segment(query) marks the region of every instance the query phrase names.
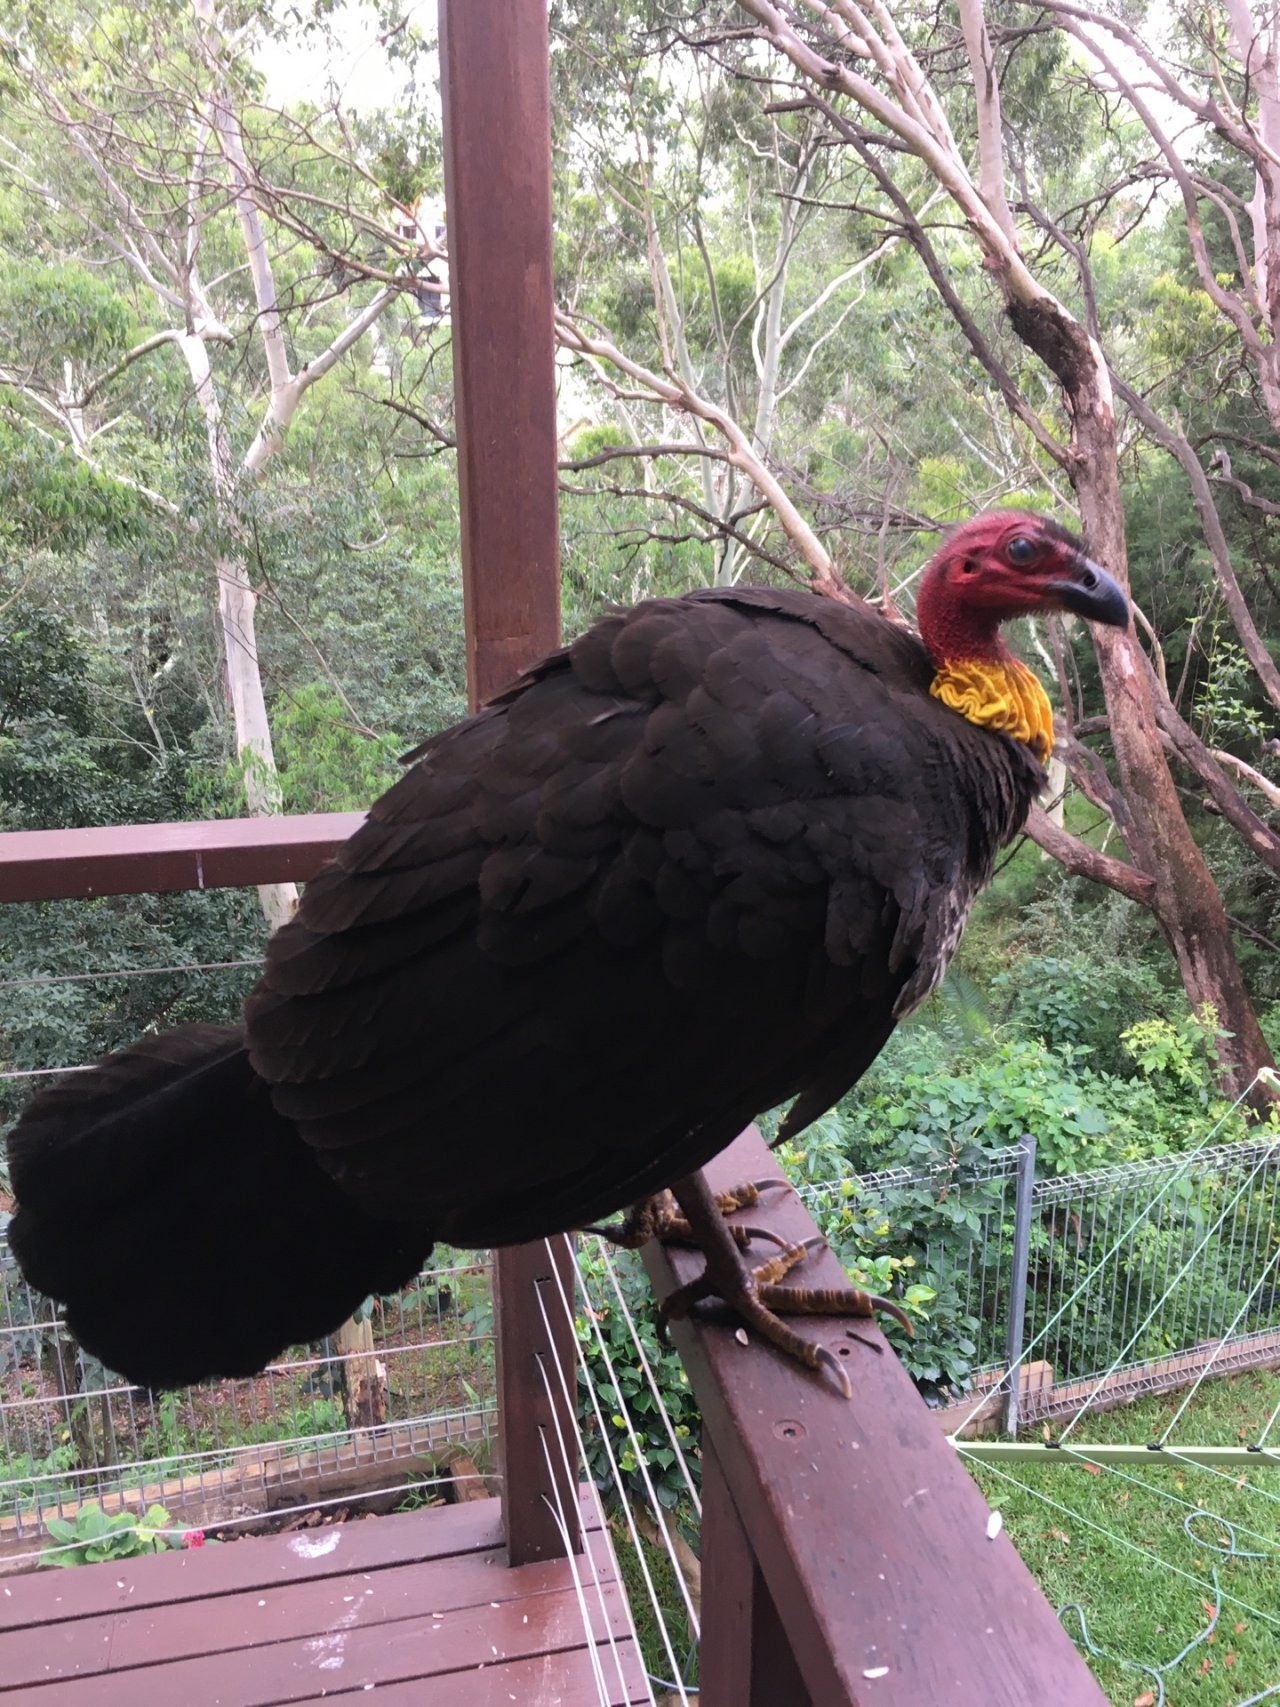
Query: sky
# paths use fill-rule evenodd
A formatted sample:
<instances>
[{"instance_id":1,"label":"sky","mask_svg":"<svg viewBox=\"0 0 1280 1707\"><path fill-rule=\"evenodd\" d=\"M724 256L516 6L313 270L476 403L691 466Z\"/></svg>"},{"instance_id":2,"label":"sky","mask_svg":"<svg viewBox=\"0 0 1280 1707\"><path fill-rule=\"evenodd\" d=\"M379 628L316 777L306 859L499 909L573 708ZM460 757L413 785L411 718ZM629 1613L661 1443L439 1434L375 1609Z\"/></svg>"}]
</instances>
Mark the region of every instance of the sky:
<instances>
[{"instance_id":1,"label":"sky","mask_svg":"<svg viewBox=\"0 0 1280 1707\"><path fill-rule=\"evenodd\" d=\"M285 42L268 42L254 55L267 80L269 97L283 104L305 97L320 101L327 86L335 86L342 110L365 113L395 104L404 92L409 78L403 63L392 60L379 39L383 29L372 6L351 0L336 7L329 20L329 44L317 37L307 44L295 36ZM426 36L434 38L437 18L436 0L411 0L398 14ZM430 100L437 103L433 77Z\"/></svg>"}]
</instances>

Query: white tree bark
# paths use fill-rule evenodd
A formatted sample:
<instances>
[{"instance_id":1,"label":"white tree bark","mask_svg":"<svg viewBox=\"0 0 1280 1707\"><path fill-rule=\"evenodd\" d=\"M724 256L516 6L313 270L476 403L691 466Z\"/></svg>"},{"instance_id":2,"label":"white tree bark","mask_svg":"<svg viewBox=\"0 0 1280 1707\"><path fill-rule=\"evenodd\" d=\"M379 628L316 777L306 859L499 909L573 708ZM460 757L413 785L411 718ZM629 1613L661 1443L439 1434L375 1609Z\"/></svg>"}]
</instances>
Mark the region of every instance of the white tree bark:
<instances>
[{"instance_id":1,"label":"white tree bark","mask_svg":"<svg viewBox=\"0 0 1280 1707\"><path fill-rule=\"evenodd\" d=\"M102 230L84 210L92 229L138 276L163 314L178 322L149 337L90 380L69 373L57 398L43 395L19 376L0 371L0 383L20 392L51 424L37 430L62 439L87 465L128 487L179 524L198 532L200 524L164 495L111 468L95 450L89 406L107 393L113 381L138 359L172 345L182 354L205 425L210 483L216 501L219 543L210 550L224 654L226 694L249 810L256 815L277 812L281 801L255 629L258 596L249 573L242 493L260 480L279 451L306 392L352 348L398 294L398 286L387 282L320 354L295 373L291 369L258 187L227 75L221 11L209 0L191 0L201 33L206 77L203 110L190 112L192 147L180 153L169 185L180 190L185 219L174 232L150 217L128 186L139 181L128 140L99 114L78 118L16 38L0 30L0 39L32 90L92 174L116 218L115 230ZM231 451L210 355L211 345L236 341L216 311L199 269L206 222L218 208L209 194L210 156L215 147L227 166L255 303L254 332L261 342L268 379L268 397L257 431L238 464ZM294 885L274 885L259 892L273 929L291 915L297 899ZM61 198L24 168L20 159L10 162L28 189L56 208ZM165 89L159 99L182 98Z\"/></svg>"}]
</instances>

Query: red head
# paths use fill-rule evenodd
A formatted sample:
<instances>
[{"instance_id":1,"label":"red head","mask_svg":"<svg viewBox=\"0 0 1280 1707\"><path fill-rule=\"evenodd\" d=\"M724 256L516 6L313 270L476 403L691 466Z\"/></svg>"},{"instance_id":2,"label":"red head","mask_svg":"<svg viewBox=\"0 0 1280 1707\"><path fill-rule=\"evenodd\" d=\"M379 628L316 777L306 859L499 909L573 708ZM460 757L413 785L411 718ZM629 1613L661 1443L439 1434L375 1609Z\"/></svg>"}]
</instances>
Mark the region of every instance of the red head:
<instances>
[{"instance_id":1,"label":"red head","mask_svg":"<svg viewBox=\"0 0 1280 1707\"><path fill-rule=\"evenodd\" d=\"M1014 616L1062 609L1111 626L1126 627L1129 617L1128 599L1113 578L1087 556L1082 542L1054 521L1032 513L1012 509L987 512L951 530L926 569L916 602L919 631L935 665L963 660L995 660L1010 656L999 633L1000 623Z\"/></svg>"}]
</instances>

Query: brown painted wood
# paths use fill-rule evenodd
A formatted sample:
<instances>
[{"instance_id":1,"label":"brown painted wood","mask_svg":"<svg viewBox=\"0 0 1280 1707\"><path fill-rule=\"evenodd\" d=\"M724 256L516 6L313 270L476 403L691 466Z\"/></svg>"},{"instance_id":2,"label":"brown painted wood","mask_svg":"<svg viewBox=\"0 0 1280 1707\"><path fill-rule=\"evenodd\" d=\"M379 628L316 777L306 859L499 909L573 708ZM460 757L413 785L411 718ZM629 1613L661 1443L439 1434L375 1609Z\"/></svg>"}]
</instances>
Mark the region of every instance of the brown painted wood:
<instances>
[{"instance_id":1,"label":"brown painted wood","mask_svg":"<svg viewBox=\"0 0 1280 1707\"><path fill-rule=\"evenodd\" d=\"M560 1652L454 1674L445 1678L379 1686L376 1692L377 1707L510 1707L511 1702L523 1707L598 1707L602 1700L589 1651L585 1647L571 1652ZM627 1639L616 1645L622 1670L620 1682L612 1650L601 1648L600 1659L608 1707L628 1707L653 1700L643 1676L643 1663L634 1643ZM319 1702L333 1697L311 1697L301 1707L318 1707Z\"/></svg>"},{"instance_id":2,"label":"brown painted wood","mask_svg":"<svg viewBox=\"0 0 1280 1707\"><path fill-rule=\"evenodd\" d=\"M709 1433L704 1431L702 1459L702 1517L700 1554L703 1563L702 1628L699 1653L700 1707L774 1707L785 1702L788 1707L811 1707L811 1697L737 1510Z\"/></svg>"},{"instance_id":3,"label":"brown painted wood","mask_svg":"<svg viewBox=\"0 0 1280 1707\"><path fill-rule=\"evenodd\" d=\"M119 1563L59 1570L48 1569L6 1579L0 1587L0 1631L200 1598L207 1598L476 1553L487 1554L503 1546L500 1501L490 1501L390 1515L377 1520L240 1540L230 1544L127 1560ZM598 1527L591 1501L583 1515L588 1527Z\"/></svg>"},{"instance_id":4,"label":"brown painted wood","mask_svg":"<svg viewBox=\"0 0 1280 1707\"><path fill-rule=\"evenodd\" d=\"M8 832L0 836L0 903L243 886L310 879L363 822L364 813L334 813L61 830Z\"/></svg>"},{"instance_id":5,"label":"brown painted wood","mask_svg":"<svg viewBox=\"0 0 1280 1707\"><path fill-rule=\"evenodd\" d=\"M557 443L553 326L548 18L545 0L442 0L439 10L444 153L468 674L473 703L482 703L559 643L559 569Z\"/></svg>"},{"instance_id":6,"label":"brown painted wood","mask_svg":"<svg viewBox=\"0 0 1280 1707\"><path fill-rule=\"evenodd\" d=\"M920 1707L921 1702L1010 1707L1050 1701L1057 1707L1097 1707L1105 1698L1004 1532L988 1538L988 1507L875 1325L810 1317L802 1322L804 1335L827 1345L847 1364L855 1395L846 1401L829 1379L805 1371L764 1343L741 1344L731 1326L676 1324L673 1330L736 1508L815 1707ZM714 1189L778 1174L778 1167L754 1129L737 1140L706 1171ZM812 1221L794 1193L774 1195L750 1216L794 1243L815 1233ZM701 1270L699 1254L646 1247L645 1260L660 1296ZM818 1287L843 1284L842 1270L825 1250L804 1265L803 1280Z\"/></svg>"},{"instance_id":7,"label":"brown painted wood","mask_svg":"<svg viewBox=\"0 0 1280 1707\"><path fill-rule=\"evenodd\" d=\"M225 1547L44 1575L8 1590L31 1589L18 1626L0 1635L0 1692L6 1701L71 1707L180 1702L196 1707L251 1707L400 1686L429 1707L464 1707L514 1699L536 1704L598 1700L588 1642L598 1644L609 1700L621 1706L648 1699L610 1542L589 1489L580 1490L588 1549L577 1560L555 1559L512 1570L493 1546L497 1501L482 1513L475 1504L345 1526L332 1546L333 1529L257 1538Z\"/></svg>"},{"instance_id":8,"label":"brown painted wood","mask_svg":"<svg viewBox=\"0 0 1280 1707\"><path fill-rule=\"evenodd\" d=\"M579 1475L576 1410L576 1348L570 1311L575 1297L575 1268L570 1240L560 1238L494 1253L494 1309L504 1518L508 1550L513 1566L560 1555L580 1546L575 1491ZM561 1513L568 1515L567 1535L560 1522Z\"/></svg>"},{"instance_id":9,"label":"brown painted wood","mask_svg":"<svg viewBox=\"0 0 1280 1707\"><path fill-rule=\"evenodd\" d=\"M321 1689L363 1692L371 1685L474 1671L480 1665L581 1647L585 1640L582 1608L572 1586L493 1606L460 1610L441 1619L415 1617L388 1624L336 1626L305 1637L241 1650L176 1660L52 1681L20 1691L43 1707L140 1707L140 1703L181 1704L185 1707L264 1707L314 1697ZM592 1594L587 1604L593 1640L604 1641L606 1624L626 1634L626 1614L619 1586L611 1584L602 1590L602 1606ZM211 1602L210 1619L216 1618L217 1602Z\"/></svg>"},{"instance_id":10,"label":"brown painted wood","mask_svg":"<svg viewBox=\"0 0 1280 1707\"><path fill-rule=\"evenodd\" d=\"M439 13L445 168L468 681L473 708L501 690L559 642L559 546L552 278L548 24L545 0L442 0ZM560 1402L557 1369L574 1370L573 1334L556 1298L548 1299L553 1330L548 1339L535 1293L550 1273L544 1248L500 1252L495 1259L495 1308L508 1544L514 1564L556 1555L578 1540L561 1532L556 1510L577 1511L567 1497L578 1471L563 1464L574 1438L572 1409ZM539 1369L553 1380L550 1402Z\"/></svg>"},{"instance_id":11,"label":"brown painted wood","mask_svg":"<svg viewBox=\"0 0 1280 1707\"><path fill-rule=\"evenodd\" d=\"M10 1685L45 1683L49 1680L248 1650L335 1631L355 1631L417 1619L449 1629L459 1616L483 1609L495 1611L573 1586L562 1558L510 1570L502 1549L337 1576L311 1582L286 1581L235 1593L120 1611L0 1634L0 1677ZM613 1580L608 1546L599 1530L591 1537L592 1558L602 1579Z\"/></svg>"}]
</instances>

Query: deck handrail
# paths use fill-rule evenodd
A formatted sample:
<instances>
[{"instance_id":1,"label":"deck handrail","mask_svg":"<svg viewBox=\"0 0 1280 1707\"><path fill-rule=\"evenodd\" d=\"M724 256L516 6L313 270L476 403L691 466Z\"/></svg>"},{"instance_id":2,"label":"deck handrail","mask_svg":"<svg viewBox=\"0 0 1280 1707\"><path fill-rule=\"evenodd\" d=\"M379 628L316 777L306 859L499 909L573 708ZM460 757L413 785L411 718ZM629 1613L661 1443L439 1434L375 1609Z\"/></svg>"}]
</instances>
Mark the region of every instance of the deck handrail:
<instances>
[{"instance_id":1,"label":"deck handrail","mask_svg":"<svg viewBox=\"0 0 1280 1707\"><path fill-rule=\"evenodd\" d=\"M285 879L303 883L317 874L364 819L365 813L335 813L0 833L0 902L67 900L155 892L256 886ZM572 1364L572 1327L558 1311L549 1315L539 1306L536 1284L552 1280L547 1242L495 1253L495 1337L498 1365L500 1444L504 1465L502 1488L504 1525L512 1563L529 1563L564 1551L561 1512L576 1513L576 1498L560 1454L546 1455L542 1439L569 1438L573 1423L560 1392L537 1381L538 1368ZM575 1530L567 1539L575 1549L580 1539Z\"/></svg>"},{"instance_id":2,"label":"deck handrail","mask_svg":"<svg viewBox=\"0 0 1280 1707\"><path fill-rule=\"evenodd\" d=\"M725 1326L679 1323L672 1329L704 1419L702 1707L996 1707L1053 1701L1055 1707L1095 1707L1104 1697L1005 1534L995 1526L975 1485L875 1324L811 1319L803 1331L846 1355L855 1395L847 1402L829 1380L812 1375ZM0 834L0 899L15 901L140 893L142 871L167 889L253 885L273 880L284 861L299 882L315 875L361 815L321 814L304 819L268 818ZM515 1555L529 1558L553 1494L538 1485L546 1466L547 1397L534 1378L537 1357L555 1358L529 1273L499 1289L494 1319L511 1373L500 1394L500 1429L510 1473L504 1479L504 1521ZM715 1188L776 1172L777 1165L753 1129L717 1158L707 1171ZM786 1193L752 1211L752 1219L795 1243L817 1230L798 1195ZM644 1257L659 1296L693 1276L702 1261L696 1253L649 1246ZM806 1280L819 1286L845 1283L836 1258L825 1249L806 1264ZM199 868L204 884L178 878Z\"/></svg>"}]
</instances>

